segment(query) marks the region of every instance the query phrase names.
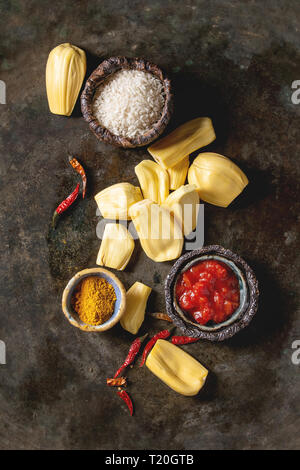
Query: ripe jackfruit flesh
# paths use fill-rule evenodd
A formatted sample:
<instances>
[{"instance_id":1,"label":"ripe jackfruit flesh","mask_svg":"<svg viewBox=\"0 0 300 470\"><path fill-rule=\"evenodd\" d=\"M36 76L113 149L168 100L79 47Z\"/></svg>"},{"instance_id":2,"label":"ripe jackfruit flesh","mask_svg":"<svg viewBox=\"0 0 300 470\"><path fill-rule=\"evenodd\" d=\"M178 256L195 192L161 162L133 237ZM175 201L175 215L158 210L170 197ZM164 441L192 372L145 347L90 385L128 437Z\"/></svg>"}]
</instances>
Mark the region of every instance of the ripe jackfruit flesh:
<instances>
[{"instance_id":1,"label":"ripe jackfruit flesh","mask_svg":"<svg viewBox=\"0 0 300 470\"><path fill-rule=\"evenodd\" d=\"M205 117L203 118L197 118L187 122L176 129L165 137L157 141L147 149L157 163L159 163L163 168L168 169L173 167L178 164L193 152L211 143L216 138L214 129L210 118Z\"/></svg>"},{"instance_id":2,"label":"ripe jackfruit flesh","mask_svg":"<svg viewBox=\"0 0 300 470\"><path fill-rule=\"evenodd\" d=\"M120 322L122 327L127 331L133 334L137 334L144 320L146 308L147 301L152 289L140 282L135 282L126 293L126 308L124 313L121 318Z\"/></svg>"},{"instance_id":3,"label":"ripe jackfruit flesh","mask_svg":"<svg viewBox=\"0 0 300 470\"><path fill-rule=\"evenodd\" d=\"M83 50L69 43L64 43L54 48L49 55L46 67L46 87L49 107L51 112L54 114L69 116L71 115L79 94L86 72L86 55Z\"/></svg>"},{"instance_id":4,"label":"ripe jackfruit flesh","mask_svg":"<svg viewBox=\"0 0 300 470\"><path fill-rule=\"evenodd\" d=\"M201 200L218 206L227 207L244 189L248 183L248 179L241 169L233 162L228 158L219 154L213 153L201 153L194 161L189 170L188 175L188 183L196 185Z\"/></svg>"},{"instance_id":5,"label":"ripe jackfruit flesh","mask_svg":"<svg viewBox=\"0 0 300 470\"><path fill-rule=\"evenodd\" d=\"M169 193L169 176L166 170L165 170L159 165L155 162L151 160L142 160L135 168L135 172L138 178L142 191L143 195L145 199L149 199L159 204L161 204L168 197Z\"/></svg>"},{"instance_id":6,"label":"ripe jackfruit flesh","mask_svg":"<svg viewBox=\"0 0 300 470\"><path fill-rule=\"evenodd\" d=\"M182 227L183 232L185 236L191 233L196 228L197 224L197 215L198 217L200 198L195 185L189 184L182 186L178 189L170 194L162 206L170 210Z\"/></svg>"},{"instance_id":7,"label":"ripe jackfruit flesh","mask_svg":"<svg viewBox=\"0 0 300 470\"><path fill-rule=\"evenodd\" d=\"M143 199L142 194L140 188L126 182L122 182L124 183L119 183L106 188L98 193L95 197L96 202L101 213L104 218L112 219L117 220L126 220L130 219L128 213L130 206Z\"/></svg>"},{"instance_id":8,"label":"ripe jackfruit flesh","mask_svg":"<svg viewBox=\"0 0 300 470\"><path fill-rule=\"evenodd\" d=\"M128 263L134 250L135 244L133 238L125 226L121 224L107 223L105 227L102 240L96 262L97 265L104 266L119 270L124 270Z\"/></svg>"},{"instance_id":9,"label":"ripe jackfruit flesh","mask_svg":"<svg viewBox=\"0 0 300 470\"><path fill-rule=\"evenodd\" d=\"M146 365L150 371L160 379L173 390L183 395L190 396L197 395L200 390L203 386L209 371L195 359L179 347L165 340L159 339L149 354L146 361Z\"/></svg>"},{"instance_id":10,"label":"ripe jackfruit flesh","mask_svg":"<svg viewBox=\"0 0 300 470\"><path fill-rule=\"evenodd\" d=\"M143 249L148 257L157 262L172 260L179 257L182 251L184 239L180 225L168 209L162 207L147 198L142 201L137 203L130 207L129 214L132 220L140 240Z\"/></svg>"},{"instance_id":11,"label":"ripe jackfruit flesh","mask_svg":"<svg viewBox=\"0 0 300 470\"><path fill-rule=\"evenodd\" d=\"M169 180L170 188L171 190L175 190L185 184L186 179L189 166L189 156L187 156L177 164L171 168L170 167L167 171L169 175Z\"/></svg>"}]
</instances>

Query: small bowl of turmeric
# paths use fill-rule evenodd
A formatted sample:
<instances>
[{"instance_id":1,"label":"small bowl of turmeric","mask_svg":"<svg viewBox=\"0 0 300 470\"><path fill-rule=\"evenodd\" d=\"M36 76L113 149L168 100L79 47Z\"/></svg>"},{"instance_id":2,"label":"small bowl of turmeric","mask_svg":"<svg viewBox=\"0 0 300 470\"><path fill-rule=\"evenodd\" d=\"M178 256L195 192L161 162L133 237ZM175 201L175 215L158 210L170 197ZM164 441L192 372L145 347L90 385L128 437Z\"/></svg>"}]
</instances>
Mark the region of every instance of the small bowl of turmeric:
<instances>
[{"instance_id":1,"label":"small bowl of turmeric","mask_svg":"<svg viewBox=\"0 0 300 470\"><path fill-rule=\"evenodd\" d=\"M119 321L125 310L126 304L126 292L124 286L116 276L108 270L101 268L93 268L80 271L69 281L63 293L62 300L62 308L65 315L69 322L74 326L82 330L87 331L101 332L110 329Z\"/></svg>"}]
</instances>

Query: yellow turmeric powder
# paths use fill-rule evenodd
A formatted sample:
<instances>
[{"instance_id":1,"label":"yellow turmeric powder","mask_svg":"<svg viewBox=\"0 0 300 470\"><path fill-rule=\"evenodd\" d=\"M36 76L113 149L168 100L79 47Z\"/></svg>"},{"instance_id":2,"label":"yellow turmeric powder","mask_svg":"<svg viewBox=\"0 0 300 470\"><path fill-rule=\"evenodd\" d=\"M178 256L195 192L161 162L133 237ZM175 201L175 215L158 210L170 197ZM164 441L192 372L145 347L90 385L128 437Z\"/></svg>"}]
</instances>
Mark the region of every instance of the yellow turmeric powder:
<instances>
[{"instance_id":1,"label":"yellow turmeric powder","mask_svg":"<svg viewBox=\"0 0 300 470\"><path fill-rule=\"evenodd\" d=\"M75 291L72 300L72 304L74 309L77 313L81 321L89 325L100 325L109 320L113 313L116 299L115 291L112 285L108 283L105 279L98 276L90 276L85 278L80 282Z\"/></svg>"}]
</instances>

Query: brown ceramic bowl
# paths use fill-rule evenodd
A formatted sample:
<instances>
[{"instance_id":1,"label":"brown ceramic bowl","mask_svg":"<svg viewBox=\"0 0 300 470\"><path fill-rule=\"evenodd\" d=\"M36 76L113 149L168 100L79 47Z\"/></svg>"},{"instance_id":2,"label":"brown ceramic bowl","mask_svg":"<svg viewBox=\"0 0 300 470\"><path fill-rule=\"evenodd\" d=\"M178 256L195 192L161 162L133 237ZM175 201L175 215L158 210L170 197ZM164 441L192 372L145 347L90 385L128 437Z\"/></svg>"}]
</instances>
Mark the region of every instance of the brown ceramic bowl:
<instances>
[{"instance_id":1,"label":"brown ceramic bowl","mask_svg":"<svg viewBox=\"0 0 300 470\"><path fill-rule=\"evenodd\" d=\"M113 327L120 319L125 311L126 303L126 292L122 283L114 274L107 270L102 268L90 268L78 272L67 284L63 293L62 300L62 307L64 314L69 322L74 326L84 331L103 332ZM110 319L101 325L90 325L82 322L72 306L72 296L77 286L84 278L91 276L98 276L105 279L113 286L116 296L116 301L114 311Z\"/></svg>"},{"instance_id":2,"label":"brown ceramic bowl","mask_svg":"<svg viewBox=\"0 0 300 470\"><path fill-rule=\"evenodd\" d=\"M88 122L90 128L99 140L119 147L130 148L148 145L160 135L165 129L169 121L172 112L173 104L170 81L158 66L140 58L112 57L104 61L98 66L87 80L81 96L81 108L84 119ZM129 138L116 135L111 132L107 129L101 126L99 122L93 114L93 103L94 95L98 87L112 74L122 69L133 69L152 74L162 82L165 96L165 101L161 118L148 130L143 135L133 138Z\"/></svg>"},{"instance_id":3,"label":"brown ceramic bowl","mask_svg":"<svg viewBox=\"0 0 300 470\"><path fill-rule=\"evenodd\" d=\"M222 341L233 336L248 325L257 311L259 293L257 281L253 271L249 266L241 257L229 250L217 245L211 245L198 250L191 251L182 256L176 261L167 277L165 285L166 307L168 314L175 324L182 330L184 335L215 341ZM181 273L189 269L191 266L207 259L215 259L224 263L232 269L236 276L239 282L240 296L240 304L237 310L223 323L208 325L201 325L191 320L187 313L183 312L180 308L176 299L175 290L176 283Z\"/></svg>"}]
</instances>

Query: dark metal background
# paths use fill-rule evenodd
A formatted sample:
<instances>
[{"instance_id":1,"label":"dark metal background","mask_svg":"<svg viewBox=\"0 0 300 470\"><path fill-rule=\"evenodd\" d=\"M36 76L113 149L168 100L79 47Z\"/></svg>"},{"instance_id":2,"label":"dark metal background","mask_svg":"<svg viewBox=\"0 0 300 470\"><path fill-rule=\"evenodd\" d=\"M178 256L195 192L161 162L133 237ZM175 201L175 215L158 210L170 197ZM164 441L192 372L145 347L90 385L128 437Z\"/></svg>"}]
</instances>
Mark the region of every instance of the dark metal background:
<instances>
[{"instance_id":1,"label":"dark metal background","mask_svg":"<svg viewBox=\"0 0 300 470\"><path fill-rule=\"evenodd\" d=\"M299 367L291 363L292 341L300 338L299 302L299 152L300 106L291 103L291 82L300 78L300 6L297 0L191 1L36 1L0 0L0 79L7 83L7 105L0 105L1 280L0 299L0 337L7 345L7 365L0 365L0 448L165 449L300 448ZM239 200L226 209L205 205L205 244L220 244L240 254L254 270L260 283L261 297L260 309L249 327L224 343L201 342L184 347L210 370L208 383L197 398L183 397L170 390L146 369L135 368L129 371L130 389L135 405L136 414L132 419L121 401L104 382L124 359L132 338L118 326L104 334L83 333L66 323L60 307L62 291L69 278L80 269L94 266L100 242L96 236L97 215L93 194L108 185L122 181L137 182L133 168L141 159L149 157L145 149L122 150L99 143L81 117L78 104L72 118L65 118L49 114L45 89L45 66L49 50L66 40L88 51L89 73L104 58L116 55L141 56L163 67L172 80L175 92L175 113L169 128L197 116L212 116L218 139L208 149L227 155L243 168L251 183ZM149 309L164 309L163 283L172 263L154 264L137 248L129 267L120 276L127 288L137 279L153 287ZM88 196L62 219L56 232L50 231L50 221L54 208L75 186L76 176L67 161L67 150L79 156L89 172ZM165 324L149 318L141 329L153 333Z\"/></svg>"}]
</instances>

